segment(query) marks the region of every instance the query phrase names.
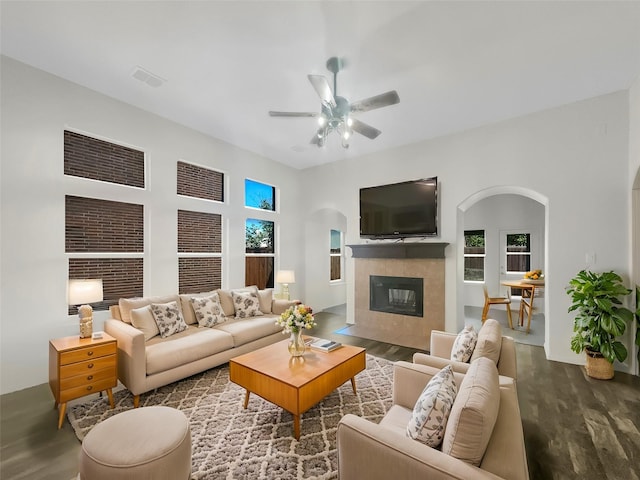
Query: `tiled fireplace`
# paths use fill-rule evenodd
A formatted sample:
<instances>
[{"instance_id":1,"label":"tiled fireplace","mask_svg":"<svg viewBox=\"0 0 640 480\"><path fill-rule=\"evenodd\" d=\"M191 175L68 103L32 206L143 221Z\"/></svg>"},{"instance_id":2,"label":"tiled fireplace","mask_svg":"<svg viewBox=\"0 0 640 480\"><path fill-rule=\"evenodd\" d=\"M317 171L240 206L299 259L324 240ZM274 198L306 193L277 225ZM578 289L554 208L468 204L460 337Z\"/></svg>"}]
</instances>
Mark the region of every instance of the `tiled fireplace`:
<instances>
[{"instance_id":1,"label":"tiled fireplace","mask_svg":"<svg viewBox=\"0 0 640 480\"><path fill-rule=\"evenodd\" d=\"M444 330L444 304L445 267L444 250L446 243L396 243L392 244L374 244L348 245L352 250L355 263L355 323L351 329L352 333L390 343L428 350L432 330Z\"/></svg>"}]
</instances>

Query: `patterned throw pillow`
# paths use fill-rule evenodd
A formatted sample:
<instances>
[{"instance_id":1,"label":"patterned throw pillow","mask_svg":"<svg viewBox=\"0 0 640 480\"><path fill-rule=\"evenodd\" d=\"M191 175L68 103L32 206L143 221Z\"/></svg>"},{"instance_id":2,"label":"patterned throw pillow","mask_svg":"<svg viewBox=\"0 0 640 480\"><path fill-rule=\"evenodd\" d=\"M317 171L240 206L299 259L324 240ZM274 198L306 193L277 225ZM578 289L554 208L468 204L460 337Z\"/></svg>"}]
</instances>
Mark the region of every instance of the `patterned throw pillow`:
<instances>
[{"instance_id":1,"label":"patterned throw pillow","mask_svg":"<svg viewBox=\"0 0 640 480\"><path fill-rule=\"evenodd\" d=\"M211 296L205 297L191 297L190 299L199 327L212 327L225 321L226 319L217 293L213 293Z\"/></svg>"},{"instance_id":2,"label":"patterned throw pillow","mask_svg":"<svg viewBox=\"0 0 640 480\"><path fill-rule=\"evenodd\" d=\"M468 363L470 361L478 339L478 334L472 325L466 325L464 329L458 334L454 342L451 352L451 360Z\"/></svg>"},{"instance_id":3,"label":"patterned throw pillow","mask_svg":"<svg viewBox=\"0 0 640 480\"><path fill-rule=\"evenodd\" d=\"M454 379L452 367L448 365L430 379L415 405L412 417L407 427L407 435L411 438L419 441L433 448L438 447L443 440L446 424L457 393L457 387Z\"/></svg>"},{"instance_id":4,"label":"patterned throw pillow","mask_svg":"<svg viewBox=\"0 0 640 480\"><path fill-rule=\"evenodd\" d=\"M264 315L260 309L260 303L258 294L253 292L241 292L231 291L235 312L235 318L245 318Z\"/></svg>"},{"instance_id":5,"label":"patterned throw pillow","mask_svg":"<svg viewBox=\"0 0 640 480\"><path fill-rule=\"evenodd\" d=\"M165 338L187 329L187 325L178 306L177 301L160 304L151 304L151 310L158 327L161 337Z\"/></svg>"}]
</instances>

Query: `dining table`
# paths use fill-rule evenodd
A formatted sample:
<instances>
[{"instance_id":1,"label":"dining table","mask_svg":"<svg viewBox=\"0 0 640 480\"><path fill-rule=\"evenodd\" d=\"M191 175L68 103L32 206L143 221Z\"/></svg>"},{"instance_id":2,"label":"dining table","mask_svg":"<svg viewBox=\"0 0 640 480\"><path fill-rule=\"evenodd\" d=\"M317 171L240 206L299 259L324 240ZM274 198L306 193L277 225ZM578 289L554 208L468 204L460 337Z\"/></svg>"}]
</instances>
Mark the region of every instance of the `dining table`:
<instances>
[{"instance_id":1,"label":"dining table","mask_svg":"<svg viewBox=\"0 0 640 480\"><path fill-rule=\"evenodd\" d=\"M528 320L526 332L529 333L534 299L536 294L536 290L544 288L545 284L543 279L536 280L523 279L519 280L510 280L502 281L501 285L509 287L510 291L515 288L522 290L522 294L519 312L519 318L518 323L520 327L524 326L524 311L527 310Z\"/></svg>"}]
</instances>

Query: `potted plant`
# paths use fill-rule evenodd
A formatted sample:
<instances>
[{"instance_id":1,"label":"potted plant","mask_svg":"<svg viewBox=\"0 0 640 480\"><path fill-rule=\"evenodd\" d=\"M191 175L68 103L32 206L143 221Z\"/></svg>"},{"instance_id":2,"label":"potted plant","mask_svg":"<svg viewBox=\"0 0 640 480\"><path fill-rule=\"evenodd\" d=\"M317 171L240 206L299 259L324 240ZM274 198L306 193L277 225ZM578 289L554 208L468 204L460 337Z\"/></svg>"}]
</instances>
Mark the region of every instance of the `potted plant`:
<instances>
[{"instance_id":1,"label":"potted plant","mask_svg":"<svg viewBox=\"0 0 640 480\"><path fill-rule=\"evenodd\" d=\"M632 291L623 285L621 277L612 271L602 273L598 273L582 270L570 282L566 292L571 296L572 304L568 311L578 312L574 319L574 334L571 340L571 349L577 353L586 352L586 371L589 376L600 379L610 379L614 376L613 363L615 359L621 362L625 360L628 354L625 346L615 339L625 333L627 322L633 321L633 313L622 305L621 297L628 295Z\"/></svg>"}]
</instances>

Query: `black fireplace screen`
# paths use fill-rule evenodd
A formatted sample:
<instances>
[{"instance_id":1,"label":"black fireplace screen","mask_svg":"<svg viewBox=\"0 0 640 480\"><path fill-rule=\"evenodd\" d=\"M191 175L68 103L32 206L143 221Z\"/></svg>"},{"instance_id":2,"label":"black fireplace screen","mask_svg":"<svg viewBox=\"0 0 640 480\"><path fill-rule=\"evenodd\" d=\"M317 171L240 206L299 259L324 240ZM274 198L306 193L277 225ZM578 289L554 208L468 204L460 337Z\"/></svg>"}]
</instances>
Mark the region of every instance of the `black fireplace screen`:
<instances>
[{"instance_id":1,"label":"black fireplace screen","mask_svg":"<svg viewBox=\"0 0 640 480\"><path fill-rule=\"evenodd\" d=\"M370 310L398 314L423 317L423 278L421 278L378 276L370 275Z\"/></svg>"}]
</instances>

